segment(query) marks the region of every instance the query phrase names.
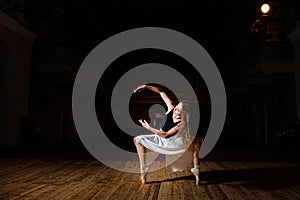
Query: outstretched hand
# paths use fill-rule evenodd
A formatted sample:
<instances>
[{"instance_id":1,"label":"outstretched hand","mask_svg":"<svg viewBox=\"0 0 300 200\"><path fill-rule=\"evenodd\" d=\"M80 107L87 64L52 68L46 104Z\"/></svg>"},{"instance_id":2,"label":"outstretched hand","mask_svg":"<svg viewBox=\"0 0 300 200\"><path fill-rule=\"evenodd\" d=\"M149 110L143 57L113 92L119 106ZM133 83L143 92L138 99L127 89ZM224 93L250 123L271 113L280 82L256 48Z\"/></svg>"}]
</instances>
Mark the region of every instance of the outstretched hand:
<instances>
[{"instance_id":1,"label":"outstretched hand","mask_svg":"<svg viewBox=\"0 0 300 200\"><path fill-rule=\"evenodd\" d=\"M143 86L140 86L134 90L134 93L140 92L144 90L146 87L146 85L141 85Z\"/></svg>"},{"instance_id":2,"label":"outstretched hand","mask_svg":"<svg viewBox=\"0 0 300 200\"><path fill-rule=\"evenodd\" d=\"M144 120L140 119L139 121L144 128L149 129L150 127L150 125Z\"/></svg>"}]
</instances>

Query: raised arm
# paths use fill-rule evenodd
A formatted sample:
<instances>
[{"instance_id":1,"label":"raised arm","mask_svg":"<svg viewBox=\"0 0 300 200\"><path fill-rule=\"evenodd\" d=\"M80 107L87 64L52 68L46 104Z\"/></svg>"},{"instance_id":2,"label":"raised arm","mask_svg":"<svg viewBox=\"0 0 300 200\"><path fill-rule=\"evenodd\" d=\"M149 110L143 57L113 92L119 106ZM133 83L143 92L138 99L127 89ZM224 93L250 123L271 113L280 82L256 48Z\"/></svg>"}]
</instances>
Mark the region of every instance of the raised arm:
<instances>
[{"instance_id":1,"label":"raised arm","mask_svg":"<svg viewBox=\"0 0 300 200\"><path fill-rule=\"evenodd\" d=\"M143 91L144 89L148 89L159 94L160 94L160 95L167 106L168 110L167 112L168 112L174 108L174 107L171 100L167 95L165 92L154 86L146 85L141 85L143 86L139 86L136 90L135 88L134 93Z\"/></svg>"}]
</instances>

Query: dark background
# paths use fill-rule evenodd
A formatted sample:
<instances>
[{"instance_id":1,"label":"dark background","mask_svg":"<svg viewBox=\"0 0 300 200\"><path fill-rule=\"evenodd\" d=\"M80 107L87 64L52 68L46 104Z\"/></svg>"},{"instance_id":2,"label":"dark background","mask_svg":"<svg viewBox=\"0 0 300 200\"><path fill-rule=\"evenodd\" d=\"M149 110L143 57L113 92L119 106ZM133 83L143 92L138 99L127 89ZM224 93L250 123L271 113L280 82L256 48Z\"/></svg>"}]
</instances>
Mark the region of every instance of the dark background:
<instances>
[{"instance_id":1,"label":"dark background","mask_svg":"<svg viewBox=\"0 0 300 200\"><path fill-rule=\"evenodd\" d=\"M83 1L51 0L37 0L7 1L1 0L1 9L37 36L33 42L30 69L28 76L29 82L27 112L15 116L18 120L11 123L19 128L14 133L10 132L10 128L3 128L1 147L5 149L30 149L35 148L40 149L64 146L84 150L83 146L77 134L72 117L71 99L73 83L80 65L89 52L102 41L117 33L133 28L149 26L165 27L179 31L191 37L197 41L204 47L214 60L223 78L227 92L228 108L226 122L218 146L269 146L295 152L299 147L299 128L297 128L296 80L295 71L291 70L290 64L293 60L292 44L287 36L296 29L296 22L300 17L300 2L295 0L279 1L269 1L272 9L269 16L263 17L260 11L260 5L264 2L251 0L241 1L180 1L176 0L150 1L124 1L120 0L108 1L87 0ZM175 68L185 63L173 55L168 55L158 51L136 52L126 58L111 66L111 70L106 73L109 78L98 84L103 87L97 92L96 105L99 122L106 127L108 137L115 143L128 150L135 151L131 138L119 130L109 115L109 101L111 90L118 77L127 71L126 66L131 66L152 61L166 63ZM210 115L210 100L206 88L202 85L197 88L198 95L205 99L199 103L204 111L203 123L198 134L204 137ZM159 103L158 97L153 94L147 93L156 100L151 102L141 99L136 104L136 112L146 112L143 107L149 108L152 103ZM267 54L262 53L264 48L272 52L277 49L285 54L269 58ZM201 82L201 77L192 76L193 72L189 67L185 72L190 75L192 82ZM267 69L260 66L265 62L271 63ZM255 24L257 19L261 20L261 24ZM274 28L265 28L271 24ZM281 63L279 67L273 63ZM7 114L3 114L2 118L6 118ZM2 96L7 95L2 92Z\"/></svg>"}]
</instances>

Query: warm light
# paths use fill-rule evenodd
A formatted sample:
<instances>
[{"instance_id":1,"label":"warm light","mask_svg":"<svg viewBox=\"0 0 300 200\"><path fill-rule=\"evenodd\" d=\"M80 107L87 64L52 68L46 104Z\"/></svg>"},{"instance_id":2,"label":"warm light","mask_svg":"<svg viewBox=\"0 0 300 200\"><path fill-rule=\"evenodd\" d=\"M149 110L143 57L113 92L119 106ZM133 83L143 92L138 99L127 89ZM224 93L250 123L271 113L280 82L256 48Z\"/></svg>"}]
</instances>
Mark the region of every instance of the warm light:
<instances>
[{"instance_id":1,"label":"warm light","mask_svg":"<svg viewBox=\"0 0 300 200\"><path fill-rule=\"evenodd\" d=\"M261 7L261 9L262 13L266 14L270 11L270 7L269 4L263 4Z\"/></svg>"}]
</instances>

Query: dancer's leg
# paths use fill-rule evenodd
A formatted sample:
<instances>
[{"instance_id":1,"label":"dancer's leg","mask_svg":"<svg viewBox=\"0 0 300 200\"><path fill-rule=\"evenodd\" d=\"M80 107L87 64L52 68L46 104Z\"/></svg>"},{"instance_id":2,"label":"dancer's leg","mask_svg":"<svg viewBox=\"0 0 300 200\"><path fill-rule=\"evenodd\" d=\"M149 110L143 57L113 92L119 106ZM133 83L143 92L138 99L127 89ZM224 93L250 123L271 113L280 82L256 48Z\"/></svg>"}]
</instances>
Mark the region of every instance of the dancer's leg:
<instances>
[{"instance_id":1,"label":"dancer's leg","mask_svg":"<svg viewBox=\"0 0 300 200\"><path fill-rule=\"evenodd\" d=\"M194 166L191 170L191 172L195 175L196 179L196 185L199 185L200 181L200 167L199 163L200 165L199 156L199 149L197 148L196 147L193 151L193 160Z\"/></svg>"},{"instance_id":2,"label":"dancer's leg","mask_svg":"<svg viewBox=\"0 0 300 200\"><path fill-rule=\"evenodd\" d=\"M139 158L140 166L141 168L145 167L145 157L146 149L139 141L135 139L134 141L137 151Z\"/></svg>"},{"instance_id":3,"label":"dancer's leg","mask_svg":"<svg viewBox=\"0 0 300 200\"><path fill-rule=\"evenodd\" d=\"M148 166L147 168L146 163L145 157L146 149L139 141L135 139L134 142L136 146L139 158L140 163L141 175L140 180L141 178L142 183L146 183L146 174L148 170Z\"/></svg>"},{"instance_id":4,"label":"dancer's leg","mask_svg":"<svg viewBox=\"0 0 300 200\"><path fill-rule=\"evenodd\" d=\"M195 142L197 143L195 145L194 143L193 152L193 160L194 168L191 169L191 172L195 175L196 179L196 185L199 185L200 183L200 162L199 155L200 149L202 145L203 139L199 138L196 138Z\"/></svg>"},{"instance_id":5,"label":"dancer's leg","mask_svg":"<svg viewBox=\"0 0 300 200\"><path fill-rule=\"evenodd\" d=\"M193 147L193 160L194 166L199 166L200 164L199 154L201 146L202 146L203 140L204 139L197 137L199 138L195 138L195 143Z\"/></svg>"},{"instance_id":6,"label":"dancer's leg","mask_svg":"<svg viewBox=\"0 0 300 200\"><path fill-rule=\"evenodd\" d=\"M198 149L194 149L193 154L193 162L194 166L199 166L200 163L199 158L199 149L197 148Z\"/></svg>"}]
</instances>

